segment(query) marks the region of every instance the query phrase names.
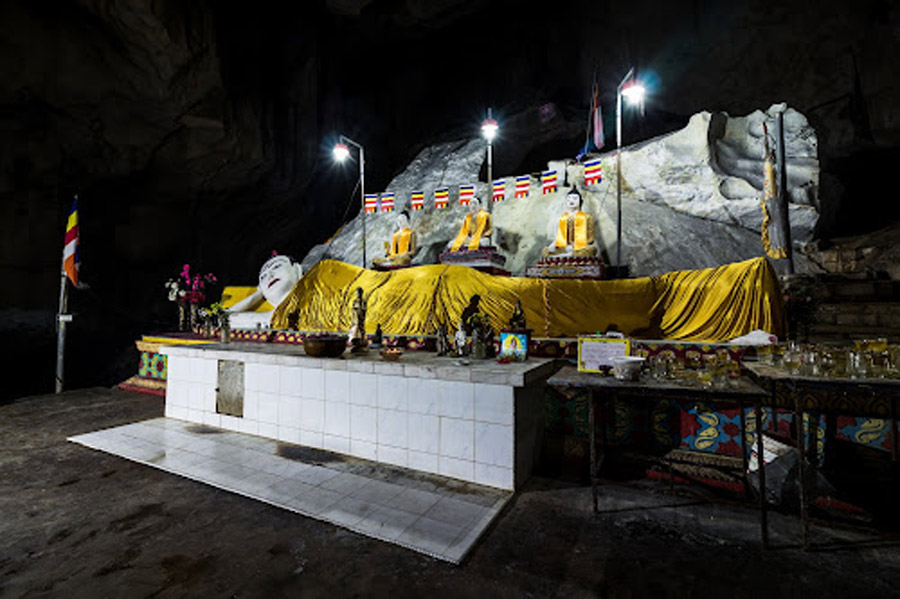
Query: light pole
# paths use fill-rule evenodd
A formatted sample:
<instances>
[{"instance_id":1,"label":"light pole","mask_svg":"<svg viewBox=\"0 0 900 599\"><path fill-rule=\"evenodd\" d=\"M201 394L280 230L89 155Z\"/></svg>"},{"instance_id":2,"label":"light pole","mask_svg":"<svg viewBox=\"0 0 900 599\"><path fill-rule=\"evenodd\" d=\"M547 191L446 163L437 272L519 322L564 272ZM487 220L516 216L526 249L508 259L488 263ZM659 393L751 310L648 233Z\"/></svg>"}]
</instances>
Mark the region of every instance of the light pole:
<instances>
[{"instance_id":1,"label":"light pole","mask_svg":"<svg viewBox=\"0 0 900 599\"><path fill-rule=\"evenodd\" d=\"M616 267L617 275L621 277L621 253L622 219L621 186L622 181L621 160L622 128L622 101L623 95L631 105L642 103L645 92L644 87L634 79L634 67L631 67L617 88L616 103L616 137L617 143L616 147L617 195L617 227L616 250Z\"/></svg>"},{"instance_id":2,"label":"light pole","mask_svg":"<svg viewBox=\"0 0 900 599\"><path fill-rule=\"evenodd\" d=\"M362 267L366 268L367 264L366 251L366 220L364 176L365 167L364 148L358 143L340 134L340 142L335 145L333 149L333 153L334 157L338 162L342 162L349 157L349 147L345 144L349 144L357 148L359 152L359 173L362 223L362 234L363 238L362 247Z\"/></svg>"},{"instance_id":3,"label":"light pole","mask_svg":"<svg viewBox=\"0 0 900 599\"><path fill-rule=\"evenodd\" d=\"M488 108L488 113L487 118L481 123L481 132L487 143L487 203L488 213L492 214L493 194L492 161L492 141L495 138L499 128L497 121L492 118L491 113L491 108ZM487 244L491 245L492 241L489 235Z\"/></svg>"}]
</instances>

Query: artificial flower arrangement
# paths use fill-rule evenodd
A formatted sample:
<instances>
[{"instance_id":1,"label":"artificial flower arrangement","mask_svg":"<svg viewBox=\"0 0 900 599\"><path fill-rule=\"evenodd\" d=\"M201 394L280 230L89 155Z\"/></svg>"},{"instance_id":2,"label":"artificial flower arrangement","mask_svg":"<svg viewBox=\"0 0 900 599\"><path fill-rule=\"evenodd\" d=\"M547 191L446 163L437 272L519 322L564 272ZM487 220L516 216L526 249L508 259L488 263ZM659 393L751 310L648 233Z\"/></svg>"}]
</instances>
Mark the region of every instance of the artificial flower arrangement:
<instances>
[{"instance_id":1,"label":"artificial flower arrangement","mask_svg":"<svg viewBox=\"0 0 900 599\"><path fill-rule=\"evenodd\" d=\"M179 276L170 279L166 282L165 286L168 291L168 301L177 302L179 307L179 330L183 331L193 329L200 325L199 318L199 304L206 299L205 290L207 285L218 281L212 272L205 275L196 274L192 276L189 264L185 264Z\"/></svg>"}]
</instances>

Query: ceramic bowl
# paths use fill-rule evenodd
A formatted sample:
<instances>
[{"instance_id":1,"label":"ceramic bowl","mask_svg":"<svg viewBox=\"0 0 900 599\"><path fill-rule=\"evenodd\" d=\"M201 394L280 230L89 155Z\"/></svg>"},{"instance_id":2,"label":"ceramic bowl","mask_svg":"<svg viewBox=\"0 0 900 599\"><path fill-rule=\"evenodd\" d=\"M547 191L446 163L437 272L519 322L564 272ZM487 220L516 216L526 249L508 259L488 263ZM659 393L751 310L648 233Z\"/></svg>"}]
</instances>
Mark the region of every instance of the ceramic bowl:
<instances>
[{"instance_id":1,"label":"ceramic bowl","mask_svg":"<svg viewBox=\"0 0 900 599\"><path fill-rule=\"evenodd\" d=\"M343 335L333 335L331 336L312 336L304 339L304 350L307 355L315 357L328 357L333 358L341 356L346 348L347 340L347 336Z\"/></svg>"},{"instance_id":2,"label":"ceramic bowl","mask_svg":"<svg viewBox=\"0 0 900 599\"><path fill-rule=\"evenodd\" d=\"M613 366L612 368L614 377L619 380L628 381L634 381L639 379L641 368L645 360L643 357L631 356L621 356L612 359Z\"/></svg>"}]
</instances>

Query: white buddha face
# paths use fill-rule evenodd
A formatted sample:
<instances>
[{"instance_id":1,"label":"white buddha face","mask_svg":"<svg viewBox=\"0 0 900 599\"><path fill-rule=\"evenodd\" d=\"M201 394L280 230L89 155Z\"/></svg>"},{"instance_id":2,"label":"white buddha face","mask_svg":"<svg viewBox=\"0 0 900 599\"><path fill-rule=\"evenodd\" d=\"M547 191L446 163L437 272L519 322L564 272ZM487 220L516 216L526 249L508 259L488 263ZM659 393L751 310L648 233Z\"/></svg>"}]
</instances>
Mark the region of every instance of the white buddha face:
<instances>
[{"instance_id":1,"label":"white buddha face","mask_svg":"<svg viewBox=\"0 0 900 599\"><path fill-rule=\"evenodd\" d=\"M396 227L401 230L409 227L409 219L404 213L399 213L396 218Z\"/></svg>"},{"instance_id":2,"label":"white buddha face","mask_svg":"<svg viewBox=\"0 0 900 599\"><path fill-rule=\"evenodd\" d=\"M290 292L301 276L299 266L295 264L286 256L274 256L264 263L259 274L259 290L270 304L277 306Z\"/></svg>"},{"instance_id":3,"label":"white buddha face","mask_svg":"<svg viewBox=\"0 0 900 599\"><path fill-rule=\"evenodd\" d=\"M579 195L571 193L566 196L565 201L566 208L570 211L576 211L580 209L580 205L581 201Z\"/></svg>"},{"instance_id":4,"label":"white buddha face","mask_svg":"<svg viewBox=\"0 0 900 599\"><path fill-rule=\"evenodd\" d=\"M472 198L469 205L469 210L471 214L476 215L479 211L481 207L481 202L476 198Z\"/></svg>"}]
</instances>

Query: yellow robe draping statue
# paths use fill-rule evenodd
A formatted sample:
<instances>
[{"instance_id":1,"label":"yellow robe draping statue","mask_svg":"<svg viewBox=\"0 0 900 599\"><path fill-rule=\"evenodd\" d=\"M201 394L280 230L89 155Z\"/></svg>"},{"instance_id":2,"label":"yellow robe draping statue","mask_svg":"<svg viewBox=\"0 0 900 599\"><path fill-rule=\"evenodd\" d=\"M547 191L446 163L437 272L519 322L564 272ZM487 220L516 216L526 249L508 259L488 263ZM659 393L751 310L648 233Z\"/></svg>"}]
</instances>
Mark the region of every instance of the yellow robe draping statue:
<instances>
[{"instance_id":1,"label":"yellow robe draping statue","mask_svg":"<svg viewBox=\"0 0 900 599\"><path fill-rule=\"evenodd\" d=\"M575 257L591 257L596 256L598 252L594 238L594 221L592 216L582 211L577 211L573 213L565 212L559 219L554 248L545 248L542 254L546 257L565 252L567 248L572 247L571 255Z\"/></svg>"},{"instance_id":2,"label":"yellow robe draping statue","mask_svg":"<svg viewBox=\"0 0 900 599\"><path fill-rule=\"evenodd\" d=\"M380 323L386 335L433 335L440 324L456 323L473 294L481 295L480 307L495 330L503 329L518 300L535 337L568 337L608 330L612 324L625 334L644 338L669 339L703 342L723 342L759 329L781 336L783 332L783 314L781 294L774 270L764 257L713 268L672 272L655 277L602 281L493 276L470 268L452 265L432 265L380 272L332 260L323 260L299 280L288 297L278 305L272 319L272 328L287 329L289 317L296 318L299 331L347 331L352 325L352 305L356 287L363 287L368 303L367 327Z\"/></svg>"},{"instance_id":3,"label":"yellow robe draping statue","mask_svg":"<svg viewBox=\"0 0 900 599\"><path fill-rule=\"evenodd\" d=\"M409 226L398 230L393 233L387 257L377 257L373 260L373 264L380 265L405 266L410 264L413 255L416 249L416 235Z\"/></svg>"},{"instance_id":4,"label":"yellow robe draping statue","mask_svg":"<svg viewBox=\"0 0 900 599\"><path fill-rule=\"evenodd\" d=\"M479 249L481 239L491 235L491 216L485 209L480 209L474 222L471 213L466 214L465 218L457 236L450 247L451 251L459 251L462 246L466 244L468 250L475 250Z\"/></svg>"}]
</instances>

